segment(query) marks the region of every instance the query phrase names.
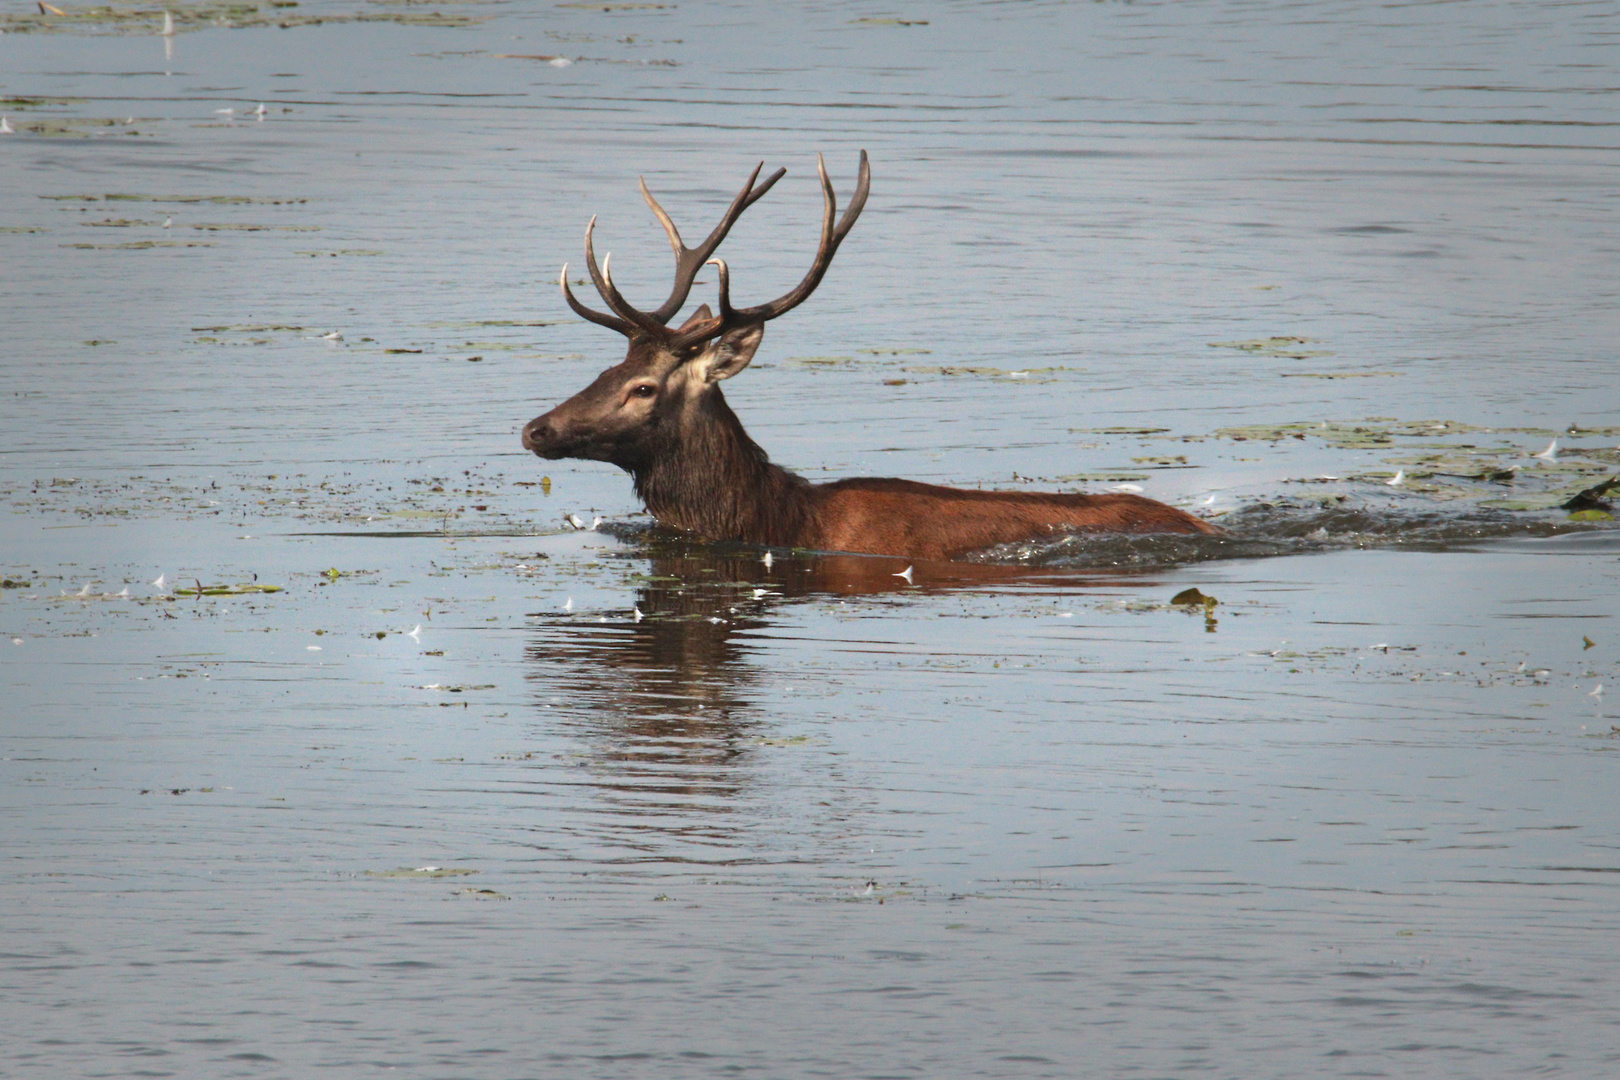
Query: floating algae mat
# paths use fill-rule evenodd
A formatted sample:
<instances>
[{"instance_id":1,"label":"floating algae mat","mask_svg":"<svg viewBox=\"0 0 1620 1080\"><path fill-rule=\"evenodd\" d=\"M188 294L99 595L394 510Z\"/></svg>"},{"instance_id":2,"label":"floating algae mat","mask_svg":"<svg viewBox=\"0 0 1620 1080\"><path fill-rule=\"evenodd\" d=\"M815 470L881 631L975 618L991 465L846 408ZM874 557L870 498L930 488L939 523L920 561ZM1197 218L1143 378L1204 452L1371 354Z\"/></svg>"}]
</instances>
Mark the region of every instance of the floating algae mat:
<instances>
[{"instance_id":1,"label":"floating algae mat","mask_svg":"<svg viewBox=\"0 0 1620 1080\"><path fill-rule=\"evenodd\" d=\"M1560 439L1620 437L1620 427L1587 428L1574 426L1563 430L1525 427L1487 427L1451 420L1416 420L1404 421L1387 418L1369 418L1360 422L1303 421L1274 424L1257 424L1217 429L1213 434L1218 437L1241 441L1247 440L1276 442L1288 438L1317 438L1328 445L1348 449L1358 449L1391 444L1397 439L1422 437L1435 438L1472 434L1517 434ZM1129 429L1098 429L1109 431L1120 431Z\"/></svg>"},{"instance_id":2,"label":"floating algae mat","mask_svg":"<svg viewBox=\"0 0 1620 1080\"><path fill-rule=\"evenodd\" d=\"M27 110L79 103L86 99L75 97L11 96L13 97L0 97L0 108L9 111Z\"/></svg>"},{"instance_id":3,"label":"floating algae mat","mask_svg":"<svg viewBox=\"0 0 1620 1080\"><path fill-rule=\"evenodd\" d=\"M328 526L359 525L397 519L441 522L474 512L485 528L509 529L534 514L536 500L550 496L545 482L508 483L502 474L484 475L468 470L455 484L444 478L403 474L355 477L225 475L206 483L182 483L142 476L117 479L60 477L24 482L0 480L0 496L17 512L72 514L78 521L143 519L186 520L250 517L260 522L281 520Z\"/></svg>"},{"instance_id":4,"label":"floating algae mat","mask_svg":"<svg viewBox=\"0 0 1620 1080\"><path fill-rule=\"evenodd\" d=\"M235 195L199 195L167 194L159 195L136 193L108 193L99 195L92 194L40 195L41 199L53 201L89 203L100 202L133 202L228 205L291 205L308 203L308 198L289 198Z\"/></svg>"},{"instance_id":5,"label":"floating algae mat","mask_svg":"<svg viewBox=\"0 0 1620 1080\"><path fill-rule=\"evenodd\" d=\"M63 117L54 115L50 118L19 120L13 124L15 131L48 138L86 138L101 134L136 136L141 133L132 125L132 118L123 119L102 117Z\"/></svg>"},{"instance_id":6,"label":"floating algae mat","mask_svg":"<svg viewBox=\"0 0 1620 1080\"><path fill-rule=\"evenodd\" d=\"M424 866L416 868L401 868L384 871L368 870L363 873L365 877L395 880L433 880L473 875L480 872L474 869L453 867Z\"/></svg>"},{"instance_id":7,"label":"floating algae mat","mask_svg":"<svg viewBox=\"0 0 1620 1080\"><path fill-rule=\"evenodd\" d=\"M1304 349L1300 347L1312 343L1315 339L1298 336L1274 336L1266 338L1239 341L1209 342L1210 347L1231 349L1258 355L1292 359L1303 359L1335 355L1328 351Z\"/></svg>"},{"instance_id":8,"label":"floating algae mat","mask_svg":"<svg viewBox=\"0 0 1620 1080\"><path fill-rule=\"evenodd\" d=\"M290 28L349 23L392 23L400 25L455 28L473 26L487 20L490 16L417 10L394 11L365 10L327 14L300 14L296 1L272 0L266 3L171 3L160 7L86 6L38 5L35 10L0 14L0 31L7 33L68 33L122 35L152 35L162 31L167 13L175 33L212 29ZM435 7L455 7L455 0L438 0Z\"/></svg>"},{"instance_id":9,"label":"floating algae mat","mask_svg":"<svg viewBox=\"0 0 1620 1080\"><path fill-rule=\"evenodd\" d=\"M181 587L174 589L175 594L179 596L234 596L275 593L283 591L284 587L254 583L241 583L243 584Z\"/></svg>"},{"instance_id":10,"label":"floating algae mat","mask_svg":"<svg viewBox=\"0 0 1620 1080\"><path fill-rule=\"evenodd\" d=\"M1610 440L1620 433L1620 428L1493 428L1448 420L1403 421L1379 418L1356 422L1294 422L1221 428L1212 437L1235 442L1318 442L1326 447L1347 451L1398 451L1379 456L1380 470L1353 469L1324 476L1302 478L1303 482L1344 481L1374 482L1443 500L1475 499L1480 507L1504 510L1544 510L1559 507L1596 482L1620 469L1620 451L1611 446L1582 446L1581 440ZM1547 449L1531 449L1503 438L1479 438L1510 435L1549 439Z\"/></svg>"},{"instance_id":11,"label":"floating algae mat","mask_svg":"<svg viewBox=\"0 0 1620 1080\"><path fill-rule=\"evenodd\" d=\"M1257 424L1217 429L1213 436L1236 441L1260 441L1277 442L1288 438L1301 439L1318 439L1327 445L1343 449L1364 449L1390 445L1399 437L1437 437L1483 432L1492 430L1454 421L1402 421L1371 419L1359 422L1302 421L1277 424Z\"/></svg>"},{"instance_id":12,"label":"floating algae mat","mask_svg":"<svg viewBox=\"0 0 1620 1080\"><path fill-rule=\"evenodd\" d=\"M213 242L203 241L142 240L117 243L76 243L60 245L65 248L81 250L149 250L161 248L206 248L218 246Z\"/></svg>"},{"instance_id":13,"label":"floating algae mat","mask_svg":"<svg viewBox=\"0 0 1620 1080\"><path fill-rule=\"evenodd\" d=\"M1042 382L1049 381L1058 373L1083 370L1066 366L1055 366L1007 369L990 366L970 365L912 365L904 368L905 372L919 374L931 374L952 377L969 376Z\"/></svg>"}]
</instances>

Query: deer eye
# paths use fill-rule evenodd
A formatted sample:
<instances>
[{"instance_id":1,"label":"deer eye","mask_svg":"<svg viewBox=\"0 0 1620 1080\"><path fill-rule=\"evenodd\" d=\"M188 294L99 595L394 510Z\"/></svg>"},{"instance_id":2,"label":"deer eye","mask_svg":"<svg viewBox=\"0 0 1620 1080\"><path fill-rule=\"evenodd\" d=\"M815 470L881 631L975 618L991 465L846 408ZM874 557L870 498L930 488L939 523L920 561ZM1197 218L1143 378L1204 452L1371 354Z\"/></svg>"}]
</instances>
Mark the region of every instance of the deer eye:
<instances>
[{"instance_id":1,"label":"deer eye","mask_svg":"<svg viewBox=\"0 0 1620 1080\"><path fill-rule=\"evenodd\" d=\"M656 396L657 392L657 387L652 384L639 384L632 391L633 396L645 399Z\"/></svg>"}]
</instances>

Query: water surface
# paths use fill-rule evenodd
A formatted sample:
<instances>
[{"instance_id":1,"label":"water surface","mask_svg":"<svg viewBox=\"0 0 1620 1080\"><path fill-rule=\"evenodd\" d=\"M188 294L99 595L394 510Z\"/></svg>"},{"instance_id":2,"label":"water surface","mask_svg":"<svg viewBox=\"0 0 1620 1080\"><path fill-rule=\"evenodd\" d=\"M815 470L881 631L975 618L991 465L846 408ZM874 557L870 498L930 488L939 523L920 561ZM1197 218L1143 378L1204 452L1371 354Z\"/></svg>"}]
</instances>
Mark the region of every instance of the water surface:
<instances>
[{"instance_id":1,"label":"water surface","mask_svg":"<svg viewBox=\"0 0 1620 1080\"><path fill-rule=\"evenodd\" d=\"M1556 508L1620 467L1614 368L1614 5L1245 3L806 5L405 5L319 1L255 12L179 7L171 42L156 15L112 23L12 15L0 40L0 300L6 313L0 452L0 620L7 1069L19 1075L832 1076L1609 1076L1616 1066L1616 643L1620 545L1609 521ZM1107 490L1126 483L1224 522L1234 537L1214 547L1060 541L894 578L899 562L694 546L649 532L624 475L604 464L538 461L517 446L518 428L620 358L621 340L568 314L554 281L593 212L620 285L649 307L668 285L664 239L634 186L642 175L690 236L702 234L759 159L791 171L726 242L739 302L759 303L796 283L815 246L817 150L847 198L860 148L873 158L873 198L814 299L771 326L757 362L726 393L773 458L816 479L885 474L977 487ZM1171 604L1193 586L1215 606Z\"/></svg>"}]
</instances>

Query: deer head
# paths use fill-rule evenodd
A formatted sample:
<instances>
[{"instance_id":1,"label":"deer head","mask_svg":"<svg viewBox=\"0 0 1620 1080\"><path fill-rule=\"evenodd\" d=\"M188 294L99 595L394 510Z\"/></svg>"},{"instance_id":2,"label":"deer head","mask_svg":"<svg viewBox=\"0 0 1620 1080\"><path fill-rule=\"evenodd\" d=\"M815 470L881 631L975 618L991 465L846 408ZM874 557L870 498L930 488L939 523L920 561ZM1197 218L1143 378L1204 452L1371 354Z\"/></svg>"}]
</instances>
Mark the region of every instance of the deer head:
<instances>
[{"instance_id":1,"label":"deer head","mask_svg":"<svg viewBox=\"0 0 1620 1080\"><path fill-rule=\"evenodd\" d=\"M647 473L657 467L726 453L715 441L729 438L730 427L746 442L717 385L746 368L762 340L764 324L801 304L818 287L838 248L864 207L870 182L867 154L861 151L857 191L840 219L823 159L817 158L825 205L820 241L813 265L797 287L774 301L742 309L731 306L729 270L724 260L711 257L742 213L786 174L781 168L756 187L762 164L756 168L710 235L695 248L686 248L674 223L642 181L642 195L665 229L676 258L675 282L665 303L650 312L634 308L615 287L611 275L611 254L598 265L593 248L594 216L585 232L586 265L592 281L611 314L587 308L571 293L565 263L560 284L568 305L582 317L625 335L629 344L624 362L606 370L581 392L523 427L522 445L543 458L582 458L612 462L636 475L639 490ZM700 268L712 262L718 273L718 313L703 305L677 327L668 324L685 303Z\"/></svg>"}]
</instances>

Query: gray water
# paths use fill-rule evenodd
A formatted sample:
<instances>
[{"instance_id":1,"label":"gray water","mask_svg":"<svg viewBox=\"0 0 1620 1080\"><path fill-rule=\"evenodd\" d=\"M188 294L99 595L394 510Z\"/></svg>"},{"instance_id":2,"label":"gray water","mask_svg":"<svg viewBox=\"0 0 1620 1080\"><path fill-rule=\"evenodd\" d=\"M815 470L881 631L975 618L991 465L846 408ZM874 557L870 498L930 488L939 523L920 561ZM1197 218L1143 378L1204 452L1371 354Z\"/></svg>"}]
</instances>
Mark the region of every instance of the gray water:
<instances>
[{"instance_id":1,"label":"gray water","mask_svg":"<svg viewBox=\"0 0 1620 1080\"><path fill-rule=\"evenodd\" d=\"M414 5L302 1L296 6L178 7L171 42L160 19L0 15L0 312L0 493L0 854L0 1076L1038 1076L1612 1076L1617 1062L1619 539L1607 517L1556 508L1620 468L1614 79L1620 4L1123 3ZM728 399L773 458L816 479L889 474L974 487L1107 490L1126 483L1227 525L1217 545L1052 541L895 577L898 561L702 547L650 531L624 475L604 464L538 461L517 445L519 427L621 358L622 340L569 314L554 283L593 213L620 285L647 307L667 288L668 248L634 185L642 175L690 237L702 235L758 160L790 172L725 245L740 303L784 293L809 265L819 212L815 152L847 199L860 148L873 159L872 200L813 299L776 323ZM1215 606L1170 604L1196 586Z\"/></svg>"}]
</instances>

